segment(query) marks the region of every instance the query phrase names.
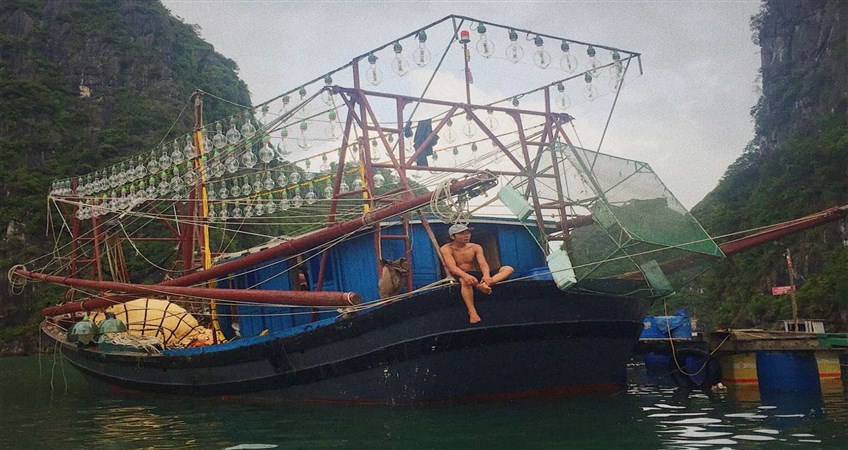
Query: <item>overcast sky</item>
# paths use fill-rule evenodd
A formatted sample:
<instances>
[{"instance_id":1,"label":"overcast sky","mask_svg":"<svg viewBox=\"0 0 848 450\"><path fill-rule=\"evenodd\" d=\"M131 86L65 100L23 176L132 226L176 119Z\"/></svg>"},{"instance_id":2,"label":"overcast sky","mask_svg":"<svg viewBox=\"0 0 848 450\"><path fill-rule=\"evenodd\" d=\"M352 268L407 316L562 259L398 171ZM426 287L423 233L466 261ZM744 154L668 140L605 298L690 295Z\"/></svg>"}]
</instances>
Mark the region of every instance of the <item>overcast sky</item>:
<instances>
[{"instance_id":1,"label":"overcast sky","mask_svg":"<svg viewBox=\"0 0 848 450\"><path fill-rule=\"evenodd\" d=\"M682 203L689 209L714 188L729 164L737 158L753 135L753 124L749 112L759 96L759 48L752 43L748 19L759 10L759 1L674 2L656 1L518 2L485 1L443 2L335 2L164 0L165 6L188 23L201 26L201 37L215 46L215 50L238 63L240 77L248 84L254 104L267 100L349 62L354 57L452 13L582 41L598 43L641 53L644 74L625 84L601 151L648 162ZM556 65L558 45L550 46ZM577 124L584 117L575 114Z\"/></svg>"}]
</instances>

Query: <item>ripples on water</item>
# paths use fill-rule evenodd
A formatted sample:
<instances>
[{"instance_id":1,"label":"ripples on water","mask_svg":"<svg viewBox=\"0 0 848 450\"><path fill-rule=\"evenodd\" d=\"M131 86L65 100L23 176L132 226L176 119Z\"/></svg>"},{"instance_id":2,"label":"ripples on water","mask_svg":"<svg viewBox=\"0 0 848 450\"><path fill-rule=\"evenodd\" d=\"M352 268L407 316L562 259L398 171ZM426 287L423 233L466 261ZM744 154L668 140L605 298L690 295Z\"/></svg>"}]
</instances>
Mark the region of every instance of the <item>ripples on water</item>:
<instances>
[{"instance_id":1,"label":"ripples on water","mask_svg":"<svg viewBox=\"0 0 848 450\"><path fill-rule=\"evenodd\" d=\"M0 449L84 448L88 449L183 448L246 450L272 448L584 448L670 449L705 448L771 449L776 448L848 448L848 401L842 384L826 390L821 396L799 395L768 396L755 391L741 391L709 396L699 392L681 392L664 378L648 376L641 367L630 368L630 387L623 392L540 400L432 407L372 407L291 404L261 397L195 398L120 392L86 383L79 374L67 366L63 377L60 364L53 367L49 358L42 358L41 374L37 357L0 359Z\"/></svg>"}]
</instances>

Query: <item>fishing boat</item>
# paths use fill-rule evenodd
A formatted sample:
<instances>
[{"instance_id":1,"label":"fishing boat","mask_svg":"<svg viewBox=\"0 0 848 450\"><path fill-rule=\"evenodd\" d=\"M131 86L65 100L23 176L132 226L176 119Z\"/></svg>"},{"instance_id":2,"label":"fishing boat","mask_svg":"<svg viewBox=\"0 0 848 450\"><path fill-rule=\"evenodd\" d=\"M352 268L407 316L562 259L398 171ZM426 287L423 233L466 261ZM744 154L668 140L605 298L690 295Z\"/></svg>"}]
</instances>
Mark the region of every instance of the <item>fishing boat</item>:
<instances>
[{"instance_id":1,"label":"fishing boat","mask_svg":"<svg viewBox=\"0 0 848 450\"><path fill-rule=\"evenodd\" d=\"M625 369L651 302L670 294L729 253L843 216L839 207L719 246L670 192L646 163L601 152L605 127L594 150L580 142L574 118L600 107L611 114L622 91L642 70L638 52L452 15L353 58L350 62L255 107L246 107L231 117L205 118L204 103L219 100L213 93L194 92L194 122L179 134L169 133L158 146L95 172L55 181L49 195L57 247L48 255L13 268L9 276L16 288L33 279L67 287L64 302L44 309L42 328L68 362L89 377L129 389L189 395L260 393L300 400L400 404L495 399L620 389L626 381ZM472 240L482 246L490 267L512 266L512 277L494 286L492 294L474 293L481 321L473 324L439 248L450 240L447 229L454 224L473 224Z\"/></svg>"}]
</instances>

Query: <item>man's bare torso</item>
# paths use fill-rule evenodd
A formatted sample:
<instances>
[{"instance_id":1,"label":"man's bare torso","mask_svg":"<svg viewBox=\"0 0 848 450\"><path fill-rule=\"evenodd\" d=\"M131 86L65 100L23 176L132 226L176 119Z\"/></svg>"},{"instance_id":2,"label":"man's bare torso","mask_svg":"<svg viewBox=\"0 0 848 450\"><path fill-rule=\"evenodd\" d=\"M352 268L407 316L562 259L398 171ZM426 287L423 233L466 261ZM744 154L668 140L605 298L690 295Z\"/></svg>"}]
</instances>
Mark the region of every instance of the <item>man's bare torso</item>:
<instances>
[{"instance_id":1,"label":"man's bare torso","mask_svg":"<svg viewBox=\"0 0 848 450\"><path fill-rule=\"evenodd\" d=\"M477 252L483 250L478 244L470 243L466 244L459 248L451 243L447 243L442 247L447 249L453 257L457 266L464 271L474 271L479 270L476 258Z\"/></svg>"}]
</instances>

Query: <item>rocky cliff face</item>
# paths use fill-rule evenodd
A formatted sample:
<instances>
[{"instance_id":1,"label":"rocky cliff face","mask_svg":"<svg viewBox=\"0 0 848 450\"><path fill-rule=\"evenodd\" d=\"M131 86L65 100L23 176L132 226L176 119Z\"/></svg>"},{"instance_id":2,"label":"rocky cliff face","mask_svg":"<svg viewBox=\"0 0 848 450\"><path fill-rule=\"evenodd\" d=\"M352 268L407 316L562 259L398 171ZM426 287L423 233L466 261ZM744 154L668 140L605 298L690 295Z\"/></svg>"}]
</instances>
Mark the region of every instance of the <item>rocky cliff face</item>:
<instances>
[{"instance_id":1,"label":"rocky cliff face","mask_svg":"<svg viewBox=\"0 0 848 450\"><path fill-rule=\"evenodd\" d=\"M763 95L760 103L755 110L757 122L757 142L761 150L767 151L781 145L790 138L813 126L825 114L848 111L848 71L845 66L848 59L848 2L840 1L781 0L765 2L759 15L752 20L755 36L761 46Z\"/></svg>"},{"instance_id":2,"label":"rocky cliff face","mask_svg":"<svg viewBox=\"0 0 848 450\"><path fill-rule=\"evenodd\" d=\"M180 115L194 89L199 88L242 105L249 105L249 94L244 83L238 79L236 63L215 52L213 47L199 38L196 29L171 16L166 8L156 0L5 0L0 3L0 200L0 270L4 275L12 263L22 263L49 251L51 243L47 241L45 199L52 180L105 167L113 161L154 148L174 123L183 132L191 123L190 113ZM60 292L27 289L23 296L10 297L5 275L0 293L0 340L34 329L35 312L41 305L57 301ZM212 121L236 112L232 105L207 101L205 116Z\"/></svg>"}]
</instances>

